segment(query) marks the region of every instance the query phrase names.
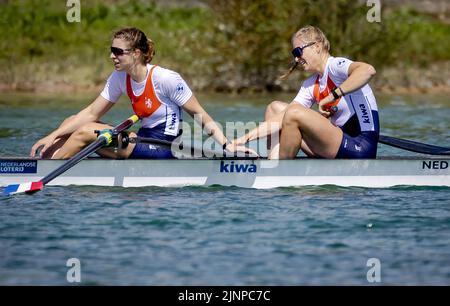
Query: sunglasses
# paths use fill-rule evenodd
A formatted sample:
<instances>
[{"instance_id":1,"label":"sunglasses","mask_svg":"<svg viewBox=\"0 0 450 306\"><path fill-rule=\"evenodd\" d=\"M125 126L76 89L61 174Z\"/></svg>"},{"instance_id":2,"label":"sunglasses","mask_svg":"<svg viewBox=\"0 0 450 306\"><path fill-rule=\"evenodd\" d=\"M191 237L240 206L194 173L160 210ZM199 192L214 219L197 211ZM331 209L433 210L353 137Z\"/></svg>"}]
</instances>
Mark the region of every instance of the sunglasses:
<instances>
[{"instance_id":1,"label":"sunglasses","mask_svg":"<svg viewBox=\"0 0 450 306\"><path fill-rule=\"evenodd\" d=\"M313 45L317 42L311 42L301 47L297 47L295 48L291 51L292 55L296 58L298 58L302 57L303 53L303 50L308 47Z\"/></svg>"},{"instance_id":2,"label":"sunglasses","mask_svg":"<svg viewBox=\"0 0 450 306\"><path fill-rule=\"evenodd\" d=\"M134 49L123 49L115 47L111 47L110 49L111 53L112 53L116 56L120 56L124 54L125 54L125 52L133 50Z\"/></svg>"}]
</instances>

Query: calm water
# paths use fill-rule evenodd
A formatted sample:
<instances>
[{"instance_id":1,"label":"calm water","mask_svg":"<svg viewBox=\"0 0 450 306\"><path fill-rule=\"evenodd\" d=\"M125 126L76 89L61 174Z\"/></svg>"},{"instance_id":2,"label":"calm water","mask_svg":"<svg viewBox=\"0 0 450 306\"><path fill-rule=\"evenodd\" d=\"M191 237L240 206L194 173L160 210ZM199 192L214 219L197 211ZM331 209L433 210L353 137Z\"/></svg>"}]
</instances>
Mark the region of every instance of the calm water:
<instances>
[{"instance_id":1,"label":"calm water","mask_svg":"<svg viewBox=\"0 0 450 306\"><path fill-rule=\"evenodd\" d=\"M54 284L66 286L67 260L71 257L81 261L81 284L120 285L304 285L310 284L337 285L370 285L366 278L368 258L378 258L381 264L381 284L450 284L450 188L397 187L385 189L343 188L330 186L261 190L216 187L150 188L51 187L32 196L0 197L0 285ZM32 143L55 127L65 117L75 112L92 97L44 97L1 95L0 100L0 156L27 155ZM449 146L450 104L447 98L433 97L391 97L380 98L381 123L384 134ZM205 108L220 121L259 121L264 112L264 105L271 97L247 97L200 96ZM130 113L130 108L124 100L104 120L117 123ZM408 155L398 150L380 145L379 155Z\"/></svg>"}]
</instances>

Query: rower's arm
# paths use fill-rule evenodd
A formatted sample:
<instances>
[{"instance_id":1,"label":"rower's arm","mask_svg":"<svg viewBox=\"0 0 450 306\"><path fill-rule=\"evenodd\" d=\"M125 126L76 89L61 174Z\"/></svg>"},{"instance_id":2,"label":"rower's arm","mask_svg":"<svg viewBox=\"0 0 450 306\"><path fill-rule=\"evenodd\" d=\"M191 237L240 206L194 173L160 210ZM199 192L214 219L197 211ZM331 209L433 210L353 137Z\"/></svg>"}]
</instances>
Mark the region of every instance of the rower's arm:
<instances>
[{"instance_id":1,"label":"rower's arm","mask_svg":"<svg viewBox=\"0 0 450 306\"><path fill-rule=\"evenodd\" d=\"M348 78L339 86L345 94L350 93L358 89L367 84L376 73L376 71L374 67L366 63L362 62L354 62L349 66L348 73ZM338 94L342 94L339 91Z\"/></svg>"},{"instance_id":2,"label":"rower's arm","mask_svg":"<svg viewBox=\"0 0 450 306\"><path fill-rule=\"evenodd\" d=\"M48 148L53 145L56 139L62 136L67 135L72 133L83 125L87 123L96 121L111 108L114 104L104 98L99 96L87 107L82 110L77 114L70 117L64 120L62 124L56 129L48 135L42 138L35 143L32 147L29 155L33 158L41 147L41 156L43 156Z\"/></svg>"},{"instance_id":3,"label":"rower's arm","mask_svg":"<svg viewBox=\"0 0 450 306\"><path fill-rule=\"evenodd\" d=\"M350 64L348 71L348 78L339 86L340 90L336 90L336 94L339 96L350 93L359 89L368 83L371 79L376 73L375 67L363 62L354 62ZM329 95L320 101L318 108L319 113L328 118L333 114L329 109L324 108L331 103L336 99L331 92Z\"/></svg>"},{"instance_id":4,"label":"rower's arm","mask_svg":"<svg viewBox=\"0 0 450 306\"><path fill-rule=\"evenodd\" d=\"M286 111L282 111L268 119L268 120L263 122L259 124L259 126L240 138L239 139L238 144L242 142L244 144L257 139L266 137L281 130L282 122L285 112Z\"/></svg>"},{"instance_id":5,"label":"rower's arm","mask_svg":"<svg viewBox=\"0 0 450 306\"><path fill-rule=\"evenodd\" d=\"M86 123L98 121L114 104L99 95L90 105L85 108L75 115L68 118L55 130L51 134L56 138L68 134L72 133Z\"/></svg>"},{"instance_id":6,"label":"rower's arm","mask_svg":"<svg viewBox=\"0 0 450 306\"><path fill-rule=\"evenodd\" d=\"M217 125L211 117L203 108L198 101L196 97L193 94L183 106L183 109L192 117L195 119L198 124L202 126L203 129L207 134L212 136L218 143L223 144L227 143L227 139L223 133L221 128Z\"/></svg>"}]
</instances>

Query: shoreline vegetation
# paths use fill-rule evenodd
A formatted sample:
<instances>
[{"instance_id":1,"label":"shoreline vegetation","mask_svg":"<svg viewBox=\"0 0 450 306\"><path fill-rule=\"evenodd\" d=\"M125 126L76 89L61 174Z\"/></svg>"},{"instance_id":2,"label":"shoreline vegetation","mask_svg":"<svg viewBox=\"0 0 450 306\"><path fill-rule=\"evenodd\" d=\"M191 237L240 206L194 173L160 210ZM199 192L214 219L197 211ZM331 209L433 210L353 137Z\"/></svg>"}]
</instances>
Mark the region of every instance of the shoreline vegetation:
<instances>
[{"instance_id":1,"label":"shoreline vegetation","mask_svg":"<svg viewBox=\"0 0 450 306\"><path fill-rule=\"evenodd\" d=\"M70 93L75 92L100 92L113 68L109 58L110 39L114 31L125 26L135 26L145 31L156 44L156 55L152 63L179 71L195 91L232 93L285 92L296 92L306 75L302 72L296 72L286 81L279 81L278 76L284 73L292 60L290 38L297 29L306 24L316 25L324 31L332 45L331 54L372 63L378 72L371 84L378 92L399 94L430 93L450 93L450 24L431 12L421 12L411 6L382 4L380 22L369 23L366 18L368 11L365 1L343 0L330 1L288 0L278 1L214 0L178 2L169 5L158 1L95 0L81 3L81 22L69 23L66 18L67 10L66 1L36 0L18 1L0 1L0 20L5 36L0 43L0 92Z\"/></svg>"}]
</instances>

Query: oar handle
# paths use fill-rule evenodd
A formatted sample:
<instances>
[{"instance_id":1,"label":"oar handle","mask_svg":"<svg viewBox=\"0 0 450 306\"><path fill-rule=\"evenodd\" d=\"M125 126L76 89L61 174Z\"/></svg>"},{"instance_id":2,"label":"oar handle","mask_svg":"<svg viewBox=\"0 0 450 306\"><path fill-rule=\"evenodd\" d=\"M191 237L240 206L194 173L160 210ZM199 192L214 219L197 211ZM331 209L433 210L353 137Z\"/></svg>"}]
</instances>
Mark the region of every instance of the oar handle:
<instances>
[{"instance_id":1,"label":"oar handle","mask_svg":"<svg viewBox=\"0 0 450 306\"><path fill-rule=\"evenodd\" d=\"M120 124L113 128L112 131L115 133L119 133L130 128L132 126L139 121L140 118L136 115L133 115L128 118L128 119L124 121Z\"/></svg>"}]
</instances>

